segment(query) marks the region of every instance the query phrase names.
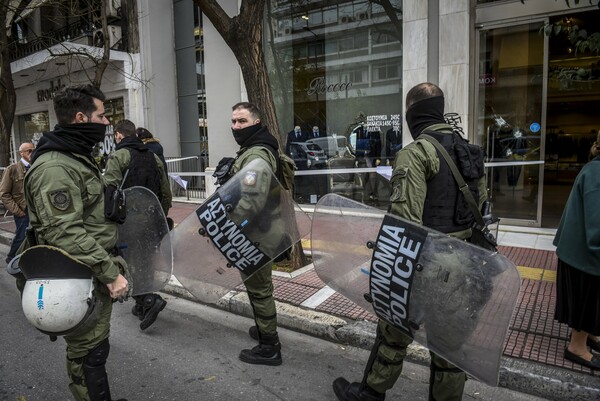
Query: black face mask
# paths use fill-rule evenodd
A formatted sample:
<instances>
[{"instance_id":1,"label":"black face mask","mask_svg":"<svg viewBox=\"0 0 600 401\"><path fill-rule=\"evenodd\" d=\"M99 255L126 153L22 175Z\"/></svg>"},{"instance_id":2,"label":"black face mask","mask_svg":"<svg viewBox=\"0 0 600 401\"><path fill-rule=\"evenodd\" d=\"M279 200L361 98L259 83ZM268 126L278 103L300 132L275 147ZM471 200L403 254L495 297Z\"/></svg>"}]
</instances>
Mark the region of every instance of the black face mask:
<instances>
[{"instance_id":1,"label":"black face mask","mask_svg":"<svg viewBox=\"0 0 600 401\"><path fill-rule=\"evenodd\" d=\"M413 104L406 112L406 121L412 137L415 139L420 135L423 130L432 125L441 123L445 123L444 114L444 96L436 96L419 101Z\"/></svg>"},{"instance_id":2,"label":"black face mask","mask_svg":"<svg viewBox=\"0 0 600 401\"><path fill-rule=\"evenodd\" d=\"M91 123L83 123L56 125L54 131L45 133L40 140L32 158L32 162L43 153L54 150L63 151L84 155L92 160L91 154L94 145L104 140L107 126L99 123Z\"/></svg>"},{"instance_id":3,"label":"black face mask","mask_svg":"<svg viewBox=\"0 0 600 401\"><path fill-rule=\"evenodd\" d=\"M236 142L240 147L244 147L244 145L253 135L259 131L262 126L261 124L256 124L248 127L237 130L232 129L233 136Z\"/></svg>"}]
</instances>

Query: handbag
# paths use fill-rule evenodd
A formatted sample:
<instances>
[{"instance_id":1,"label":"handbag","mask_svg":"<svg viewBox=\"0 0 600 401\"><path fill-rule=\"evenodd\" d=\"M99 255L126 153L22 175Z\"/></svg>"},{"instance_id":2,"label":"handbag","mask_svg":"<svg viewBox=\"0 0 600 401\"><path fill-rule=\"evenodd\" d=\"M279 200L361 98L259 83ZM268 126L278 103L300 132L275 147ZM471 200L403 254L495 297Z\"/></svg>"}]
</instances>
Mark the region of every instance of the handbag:
<instances>
[{"instance_id":1,"label":"handbag","mask_svg":"<svg viewBox=\"0 0 600 401\"><path fill-rule=\"evenodd\" d=\"M431 143L441 154L450 168L460 190L464 196L470 209L475 217L475 221L471 228L472 234L469 242L488 250L497 251L497 243L496 239L489 229L489 224L497 223L499 219L491 218L484 220L481 212L477 206L476 202L469 188L454 162L444 147L432 136L426 134L422 134L418 137L424 139Z\"/></svg>"}]
</instances>

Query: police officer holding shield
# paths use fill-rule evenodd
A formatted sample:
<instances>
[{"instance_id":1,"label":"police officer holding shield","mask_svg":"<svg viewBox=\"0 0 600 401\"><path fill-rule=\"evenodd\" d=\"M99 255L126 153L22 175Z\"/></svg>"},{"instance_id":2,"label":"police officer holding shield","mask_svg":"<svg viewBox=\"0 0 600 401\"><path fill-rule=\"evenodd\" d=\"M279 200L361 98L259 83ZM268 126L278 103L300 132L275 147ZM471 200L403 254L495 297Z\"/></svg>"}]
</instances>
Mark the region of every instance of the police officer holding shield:
<instances>
[{"instance_id":1,"label":"police officer holding shield","mask_svg":"<svg viewBox=\"0 0 600 401\"><path fill-rule=\"evenodd\" d=\"M432 143L418 136L425 132L439 141L450 154L454 155L452 127L444 121L444 95L439 87L431 83L420 83L408 91L406 99L406 120L414 141L396 154L391 182L393 189L391 200L391 213L406 219L462 239L469 239L474 218L463 200L451 171ZM385 392L392 388L400 375L407 348L413 340L399 329L380 319L377 329L377 336L362 381L351 383L341 376L333 382L333 389L338 399L344 401L379 401L385 399ZM429 400L461 400L467 374L431 351ZM485 176L474 183L477 188L475 199L479 199L480 207L486 197Z\"/></svg>"},{"instance_id":2,"label":"police officer holding shield","mask_svg":"<svg viewBox=\"0 0 600 401\"><path fill-rule=\"evenodd\" d=\"M152 191L160 201L163 211L166 217L172 204L172 196L167 175L162 162L136 135L136 128L133 122L125 119L116 124L114 128L116 143L117 141L116 151L109 156L104 174L107 185L120 186L124 189L135 186L145 187ZM133 297L136 303L132 309L132 313L141 320L140 329L144 330L154 323L158 315L165 307L167 303L159 294L152 294L137 295ZM156 242L160 242L159 237Z\"/></svg>"},{"instance_id":3,"label":"police officer holding shield","mask_svg":"<svg viewBox=\"0 0 600 401\"><path fill-rule=\"evenodd\" d=\"M117 224L107 220L104 213L104 180L92 156L92 147L104 139L106 127L109 123L104 114L104 94L97 88L89 85L65 88L55 94L53 101L58 123L54 130L43 135L32 158L32 165L25 179L26 200L31 226L35 231L35 240L40 245L48 245L60 248L74 258L91 268L94 280L94 296L100 303L100 317L96 324L82 334L64 336L67 346L67 370L69 378L69 387L75 399L79 401L112 400L105 365L109 352L109 338L112 301L126 294L128 290L128 283L123 274L126 262L114 252L117 238Z\"/></svg>"},{"instance_id":4,"label":"police officer holding shield","mask_svg":"<svg viewBox=\"0 0 600 401\"><path fill-rule=\"evenodd\" d=\"M234 159L226 158L218 164L222 166L227 159L229 167L223 178L219 179L219 185L223 183L257 158L264 160L270 168L270 172L247 171L241 181L240 198L233 211L233 215L257 215L266 207L273 208L273 216L278 216L279 205L268 204L269 193L271 186L270 180L278 165L278 142L260 122L260 113L256 106L247 102L242 102L232 106L232 131L235 141L241 147ZM272 271L272 263L270 262L248 278L242 274L253 311L256 324L249 329L249 335L260 343L251 349L243 349L238 357L244 362L253 364L272 365L282 364L281 349L277 331L277 315L273 294ZM279 217L260 224L249 224L250 227L244 229L248 236L259 242L263 248L274 248L281 242L284 231L283 222Z\"/></svg>"}]
</instances>

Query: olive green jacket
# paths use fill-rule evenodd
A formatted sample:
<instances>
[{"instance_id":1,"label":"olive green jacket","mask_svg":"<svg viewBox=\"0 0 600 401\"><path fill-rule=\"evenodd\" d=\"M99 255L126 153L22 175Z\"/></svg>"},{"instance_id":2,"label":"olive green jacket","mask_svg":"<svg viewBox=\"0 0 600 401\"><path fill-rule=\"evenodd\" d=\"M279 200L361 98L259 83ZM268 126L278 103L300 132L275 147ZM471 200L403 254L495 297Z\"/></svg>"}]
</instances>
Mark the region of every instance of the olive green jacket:
<instances>
[{"instance_id":1,"label":"olive green jacket","mask_svg":"<svg viewBox=\"0 0 600 401\"><path fill-rule=\"evenodd\" d=\"M259 158L267 162L269 168L265 171L257 171L256 180L246 180L237 176L241 183L241 197L231 217L237 223L247 220L256 222L255 216L259 215L264 216L268 213L269 224L259 227L252 223L246 231L249 238L260 243L262 250L270 252L278 247L281 243L285 229L281 215L281 206L277 205L268 211L264 210L270 194L271 182L275 177L274 173L277 167L277 162L274 156L266 147L254 146L249 148L240 150L231 170L233 176L253 160Z\"/></svg>"},{"instance_id":2,"label":"olive green jacket","mask_svg":"<svg viewBox=\"0 0 600 401\"><path fill-rule=\"evenodd\" d=\"M96 165L89 159L81 155L51 151L38 156L25 178L25 194L31 226L34 228L38 245L46 244L60 248L81 262L91 267L94 276L104 284L112 283L120 273L119 266L114 263L107 251L115 247L117 239L117 224L104 218L104 184L102 176Z\"/></svg>"},{"instance_id":3,"label":"olive green jacket","mask_svg":"<svg viewBox=\"0 0 600 401\"><path fill-rule=\"evenodd\" d=\"M397 152L394 162L391 184L393 189L391 200L391 213L411 221L422 225L423 210L427 191L427 182L440 172L440 161L435 146L426 140L417 138L417 139ZM485 175L479 181L479 208L487 198L486 181ZM452 127L446 124L436 124L426 129L434 131L452 133ZM450 234L461 239L470 238L472 230L469 229Z\"/></svg>"},{"instance_id":4,"label":"olive green jacket","mask_svg":"<svg viewBox=\"0 0 600 401\"><path fill-rule=\"evenodd\" d=\"M131 160L131 154L127 149L123 148L115 151L108 158L104 174L106 184L109 185L119 186L123 180L124 173L129 167ZM165 217L172 206L172 195L167 174L159 157L154 154L154 155L161 178L160 190L161 194L161 205L165 215Z\"/></svg>"}]
</instances>

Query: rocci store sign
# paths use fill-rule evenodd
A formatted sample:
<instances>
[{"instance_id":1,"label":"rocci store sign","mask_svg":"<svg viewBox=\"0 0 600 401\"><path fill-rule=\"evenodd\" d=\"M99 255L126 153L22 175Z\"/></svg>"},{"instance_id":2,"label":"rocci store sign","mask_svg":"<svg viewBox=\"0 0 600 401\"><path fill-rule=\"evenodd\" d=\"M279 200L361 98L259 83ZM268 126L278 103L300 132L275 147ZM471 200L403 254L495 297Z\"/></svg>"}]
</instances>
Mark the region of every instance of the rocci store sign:
<instances>
[{"instance_id":1,"label":"rocci store sign","mask_svg":"<svg viewBox=\"0 0 600 401\"><path fill-rule=\"evenodd\" d=\"M336 92L343 92L347 90L352 86L352 82L336 83L327 85L324 77L317 77L310 81L308 88L307 87L306 91L308 95L320 94Z\"/></svg>"},{"instance_id":2,"label":"rocci store sign","mask_svg":"<svg viewBox=\"0 0 600 401\"><path fill-rule=\"evenodd\" d=\"M36 92L37 96L37 100L38 102L42 102L52 100L56 92L65 87L66 85L61 83L61 79L58 79L56 85L54 85L54 81L50 81L50 87L46 89L41 89Z\"/></svg>"}]
</instances>

